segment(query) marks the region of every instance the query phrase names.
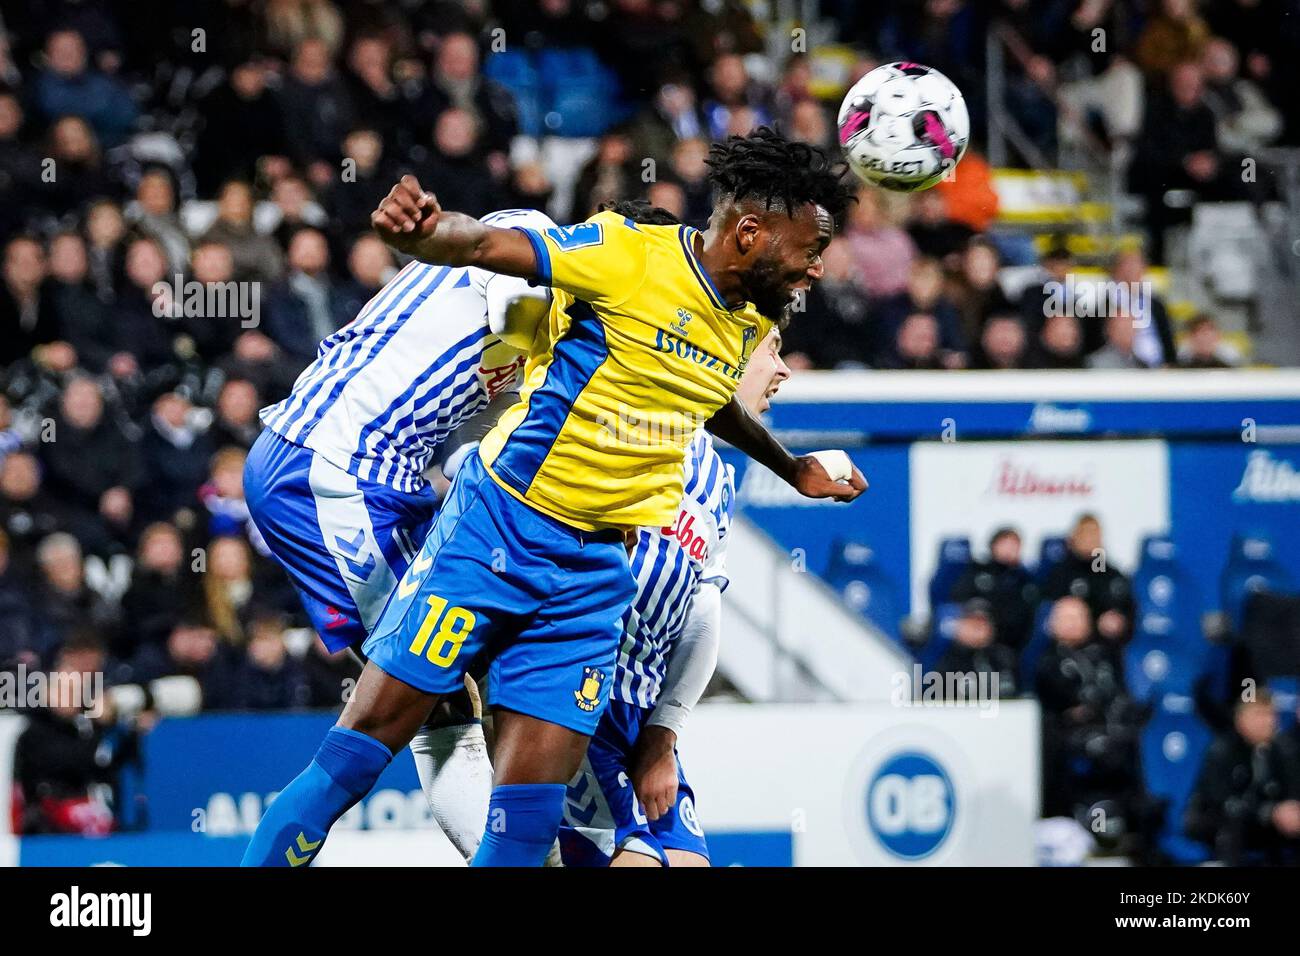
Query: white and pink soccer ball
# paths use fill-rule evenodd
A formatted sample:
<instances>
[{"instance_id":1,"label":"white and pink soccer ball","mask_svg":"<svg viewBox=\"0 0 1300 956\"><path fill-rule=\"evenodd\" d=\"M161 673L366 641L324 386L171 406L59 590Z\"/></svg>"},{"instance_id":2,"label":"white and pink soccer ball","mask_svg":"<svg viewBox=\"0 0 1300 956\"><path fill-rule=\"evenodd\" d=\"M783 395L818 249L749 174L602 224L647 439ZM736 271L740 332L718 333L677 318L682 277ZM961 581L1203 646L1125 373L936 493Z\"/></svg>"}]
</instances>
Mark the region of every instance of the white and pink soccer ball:
<instances>
[{"instance_id":1,"label":"white and pink soccer ball","mask_svg":"<svg viewBox=\"0 0 1300 956\"><path fill-rule=\"evenodd\" d=\"M968 112L960 90L946 76L927 66L910 62L898 62L879 66L861 78L845 95L838 117L839 142L853 171L863 180L889 190L907 192L927 189L942 179L962 158L969 140L970 124Z\"/></svg>"}]
</instances>

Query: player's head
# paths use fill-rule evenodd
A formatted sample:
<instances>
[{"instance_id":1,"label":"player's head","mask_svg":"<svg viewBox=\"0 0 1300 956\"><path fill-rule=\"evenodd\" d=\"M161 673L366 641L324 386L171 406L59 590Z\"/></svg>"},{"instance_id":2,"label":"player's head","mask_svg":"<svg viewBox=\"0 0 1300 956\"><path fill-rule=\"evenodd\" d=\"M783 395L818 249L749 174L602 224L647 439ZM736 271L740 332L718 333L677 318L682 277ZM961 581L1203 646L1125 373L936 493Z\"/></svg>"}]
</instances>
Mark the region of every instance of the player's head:
<instances>
[{"instance_id":1,"label":"player's head","mask_svg":"<svg viewBox=\"0 0 1300 956\"><path fill-rule=\"evenodd\" d=\"M782 344L782 330L787 322L783 320L768 333L751 354L737 388L737 397L753 414L761 414L769 408L770 402L782 385L791 376L791 371L780 355Z\"/></svg>"},{"instance_id":2,"label":"player's head","mask_svg":"<svg viewBox=\"0 0 1300 956\"><path fill-rule=\"evenodd\" d=\"M824 149L786 139L768 127L759 127L747 136L733 136L709 148L709 180L715 191L715 204L709 225L710 231L723 239L730 263L726 267L737 274L746 298L768 317L778 317L800 291L805 291L822 273L821 255L855 195L844 179L846 166L831 161Z\"/></svg>"},{"instance_id":3,"label":"player's head","mask_svg":"<svg viewBox=\"0 0 1300 956\"><path fill-rule=\"evenodd\" d=\"M628 219L635 223L645 225L681 225L681 220L668 210L653 205L646 200L638 199L604 203L599 206L598 212L611 211Z\"/></svg>"}]
</instances>

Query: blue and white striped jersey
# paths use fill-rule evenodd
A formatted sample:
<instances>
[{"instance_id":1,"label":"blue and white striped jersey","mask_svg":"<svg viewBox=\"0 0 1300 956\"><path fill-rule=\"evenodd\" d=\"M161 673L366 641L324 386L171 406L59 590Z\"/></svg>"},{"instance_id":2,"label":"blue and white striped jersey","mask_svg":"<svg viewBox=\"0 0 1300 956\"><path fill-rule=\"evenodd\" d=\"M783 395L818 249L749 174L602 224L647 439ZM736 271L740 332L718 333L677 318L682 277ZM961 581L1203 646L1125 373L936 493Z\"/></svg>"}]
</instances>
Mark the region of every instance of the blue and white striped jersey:
<instances>
[{"instance_id":1,"label":"blue and white striped jersey","mask_svg":"<svg viewBox=\"0 0 1300 956\"><path fill-rule=\"evenodd\" d=\"M524 280L475 268L438 266L412 261L387 283L349 324L320 343L317 357L298 378L288 398L261 411L262 423L288 441L311 450L357 477L407 492L419 490L434 453L452 431L521 377L526 356L500 339L490 328L489 312L521 296L549 297L549 290L533 288ZM501 227L554 228L552 219L535 210L507 210L486 215L482 221Z\"/></svg>"},{"instance_id":2,"label":"blue and white striped jersey","mask_svg":"<svg viewBox=\"0 0 1300 956\"><path fill-rule=\"evenodd\" d=\"M675 524L661 529L642 528L629 565L638 585L637 596L623 618L624 631L612 691L613 698L644 708L654 707L663 681L672 644L682 631L699 584L709 582L726 589L725 552L735 493L733 467L725 464L715 449L710 434L700 428L687 449L685 457L684 495Z\"/></svg>"}]
</instances>

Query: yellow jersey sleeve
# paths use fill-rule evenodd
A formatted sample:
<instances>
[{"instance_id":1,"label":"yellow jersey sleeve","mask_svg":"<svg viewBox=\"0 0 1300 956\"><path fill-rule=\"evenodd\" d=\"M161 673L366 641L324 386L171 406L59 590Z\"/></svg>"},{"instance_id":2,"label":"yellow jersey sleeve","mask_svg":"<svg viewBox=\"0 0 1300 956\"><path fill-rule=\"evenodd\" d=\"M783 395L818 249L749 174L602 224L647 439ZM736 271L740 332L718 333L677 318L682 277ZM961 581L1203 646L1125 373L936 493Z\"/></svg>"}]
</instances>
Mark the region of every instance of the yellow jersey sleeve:
<instances>
[{"instance_id":1,"label":"yellow jersey sleeve","mask_svg":"<svg viewBox=\"0 0 1300 956\"><path fill-rule=\"evenodd\" d=\"M541 230L516 226L530 240L537 258L538 283L565 291L597 308L615 307L633 296L645 278L648 258L644 233L624 217L611 212L602 212L584 222Z\"/></svg>"}]
</instances>

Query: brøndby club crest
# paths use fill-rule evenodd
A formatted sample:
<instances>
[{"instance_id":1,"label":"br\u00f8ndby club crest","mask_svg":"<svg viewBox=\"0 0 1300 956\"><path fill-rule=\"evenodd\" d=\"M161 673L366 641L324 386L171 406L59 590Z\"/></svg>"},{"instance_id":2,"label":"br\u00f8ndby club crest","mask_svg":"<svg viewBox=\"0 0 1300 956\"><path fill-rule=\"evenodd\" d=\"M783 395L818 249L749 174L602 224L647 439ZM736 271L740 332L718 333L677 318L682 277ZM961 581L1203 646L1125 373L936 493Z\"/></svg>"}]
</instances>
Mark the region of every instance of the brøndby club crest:
<instances>
[{"instance_id":1,"label":"br\u00f8ndby club crest","mask_svg":"<svg viewBox=\"0 0 1300 956\"><path fill-rule=\"evenodd\" d=\"M599 704L602 686L605 676L599 668L591 667L583 667L583 678L580 688L574 692L576 705L581 709L588 712L594 711Z\"/></svg>"}]
</instances>

